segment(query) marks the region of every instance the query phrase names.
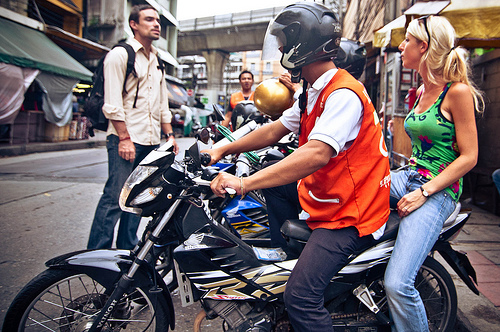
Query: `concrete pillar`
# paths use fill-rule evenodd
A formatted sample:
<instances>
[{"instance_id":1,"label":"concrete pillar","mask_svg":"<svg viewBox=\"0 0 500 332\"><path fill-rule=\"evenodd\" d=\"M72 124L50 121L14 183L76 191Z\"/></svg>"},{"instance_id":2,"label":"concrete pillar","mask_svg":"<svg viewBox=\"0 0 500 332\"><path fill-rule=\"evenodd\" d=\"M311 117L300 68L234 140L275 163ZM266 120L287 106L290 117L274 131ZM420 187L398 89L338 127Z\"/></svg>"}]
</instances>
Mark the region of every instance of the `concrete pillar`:
<instances>
[{"instance_id":1,"label":"concrete pillar","mask_svg":"<svg viewBox=\"0 0 500 332\"><path fill-rule=\"evenodd\" d=\"M216 50L206 50L201 53L206 60L207 72L207 96L209 100L209 106L213 103L217 103L219 94L225 94L225 91L223 91L223 75L225 66L229 58L229 53L224 51Z\"/></svg>"}]
</instances>

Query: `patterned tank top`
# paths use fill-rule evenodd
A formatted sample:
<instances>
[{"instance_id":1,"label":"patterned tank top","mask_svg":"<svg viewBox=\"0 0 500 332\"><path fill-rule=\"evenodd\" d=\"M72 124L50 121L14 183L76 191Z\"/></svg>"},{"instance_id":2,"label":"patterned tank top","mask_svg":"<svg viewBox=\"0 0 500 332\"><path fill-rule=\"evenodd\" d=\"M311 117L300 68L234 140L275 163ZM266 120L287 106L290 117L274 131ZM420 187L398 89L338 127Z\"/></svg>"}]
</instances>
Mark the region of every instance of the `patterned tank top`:
<instances>
[{"instance_id":1,"label":"patterned tank top","mask_svg":"<svg viewBox=\"0 0 500 332\"><path fill-rule=\"evenodd\" d=\"M459 156L454 123L446 119L441 112L441 105L444 98L452 83L448 83L440 94L435 103L427 110L420 114L415 114L414 110L420 99L420 95L417 99L413 108L407 116L404 124L406 133L409 135L412 145L412 155L409 161L410 167L429 180L435 177L439 174L451 163ZM462 192L462 178L445 189L455 201L458 201Z\"/></svg>"}]
</instances>

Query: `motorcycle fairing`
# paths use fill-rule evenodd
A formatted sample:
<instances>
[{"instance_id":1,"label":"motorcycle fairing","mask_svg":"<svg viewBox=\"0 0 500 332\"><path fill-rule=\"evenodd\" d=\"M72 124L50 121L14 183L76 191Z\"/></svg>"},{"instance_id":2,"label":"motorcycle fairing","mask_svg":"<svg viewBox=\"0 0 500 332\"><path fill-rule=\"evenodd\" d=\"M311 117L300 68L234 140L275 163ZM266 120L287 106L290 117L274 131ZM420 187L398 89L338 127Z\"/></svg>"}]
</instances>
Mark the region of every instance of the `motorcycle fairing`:
<instances>
[{"instance_id":1,"label":"motorcycle fairing","mask_svg":"<svg viewBox=\"0 0 500 332\"><path fill-rule=\"evenodd\" d=\"M127 272L134 259L130 254L130 250L110 249L102 249L100 250L85 250L68 253L48 260L45 264L48 268L72 270L86 274L98 282L107 289L112 290L122 274ZM174 308L168 288L161 277L154 269L148 268L143 264L134 276L135 282L137 286L147 286L156 283L162 291L161 292L167 303L169 312L169 320L172 330L175 325L175 319Z\"/></svg>"},{"instance_id":2,"label":"motorcycle fairing","mask_svg":"<svg viewBox=\"0 0 500 332\"><path fill-rule=\"evenodd\" d=\"M242 211L250 209L261 208L263 204L261 204L252 198L246 195L242 200L241 196L236 196L228 205L222 212L225 218L229 220L232 224L244 221L253 221Z\"/></svg>"}]
</instances>

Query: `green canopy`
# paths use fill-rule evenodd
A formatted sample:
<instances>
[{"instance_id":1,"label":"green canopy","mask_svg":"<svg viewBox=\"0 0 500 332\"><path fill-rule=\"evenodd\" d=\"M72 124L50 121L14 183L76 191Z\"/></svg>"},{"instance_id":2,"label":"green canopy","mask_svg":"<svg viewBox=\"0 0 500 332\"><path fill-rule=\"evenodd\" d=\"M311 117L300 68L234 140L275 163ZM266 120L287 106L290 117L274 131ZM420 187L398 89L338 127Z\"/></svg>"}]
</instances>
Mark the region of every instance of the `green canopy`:
<instances>
[{"instance_id":1,"label":"green canopy","mask_svg":"<svg viewBox=\"0 0 500 332\"><path fill-rule=\"evenodd\" d=\"M78 62L52 41L42 32L14 22L4 18L0 18L0 62L6 63L21 67L35 68L43 71L60 75L87 81L92 81L92 72Z\"/></svg>"}]
</instances>

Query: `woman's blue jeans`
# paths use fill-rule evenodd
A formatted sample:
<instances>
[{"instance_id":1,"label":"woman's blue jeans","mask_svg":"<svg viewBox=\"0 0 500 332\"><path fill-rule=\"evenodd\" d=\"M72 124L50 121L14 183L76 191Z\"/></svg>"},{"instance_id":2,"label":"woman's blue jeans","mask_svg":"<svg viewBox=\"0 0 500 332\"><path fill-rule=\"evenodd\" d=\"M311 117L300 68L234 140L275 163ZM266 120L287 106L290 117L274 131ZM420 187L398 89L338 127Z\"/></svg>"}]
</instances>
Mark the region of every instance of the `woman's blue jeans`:
<instances>
[{"instance_id":1,"label":"woman's blue jeans","mask_svg":"<svg viewBox=\"0 0 500 332\"><path fill-rule=\"evenodd\" d=\"M493 181L499 193L500 193L500 169L497 169L493 172L492 177Z\"/></svg>"},{"instance_id":2,"label":"woman's blue jeans","mask_svg":"<svg viewBox=\"0 0 500 332\"><path fill-rule=\"evenodd\" d=\"M96 209L87 247L89 249L110 249L113 243L115 225L120 220L116 242L116 247L120 249L133 249L138 241L136 233L141 219L138 215L122 211L119 206L119 196L122 188L126 180L135 167L142 161L146 155L157 147L157 145L149 146L135 144L136 154L134 161L132 162L125 160L119 156L118 151L119 138L115 135L108 135L106 143L108 154L108 179L106 183L100 200Z\"/></svg>"},{"instance_id":3,"label":"woman's blue jeans","mask_svg":"<svg viewBox=\"0 0 500 332\"><path fill-rule=\"evenodd\" d=\"M445 221L455 209L456 203L447 192L443 190L430 196L422 206L401 220L395 246L387 267L384 280L391 316L394 322L393 331L417 331L428 332L428 325L425 309L419 294L414 285L417 273L436 241ZM417 189L428 181L415 171L407 168L391 172L391 197L398 200L408 193Z\"/></svg>"}]
</instances>

